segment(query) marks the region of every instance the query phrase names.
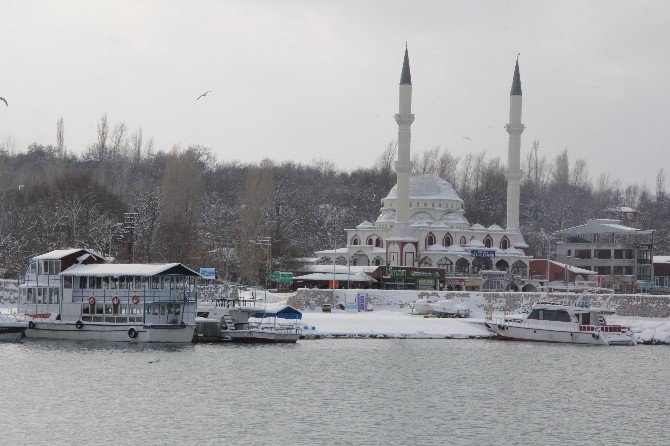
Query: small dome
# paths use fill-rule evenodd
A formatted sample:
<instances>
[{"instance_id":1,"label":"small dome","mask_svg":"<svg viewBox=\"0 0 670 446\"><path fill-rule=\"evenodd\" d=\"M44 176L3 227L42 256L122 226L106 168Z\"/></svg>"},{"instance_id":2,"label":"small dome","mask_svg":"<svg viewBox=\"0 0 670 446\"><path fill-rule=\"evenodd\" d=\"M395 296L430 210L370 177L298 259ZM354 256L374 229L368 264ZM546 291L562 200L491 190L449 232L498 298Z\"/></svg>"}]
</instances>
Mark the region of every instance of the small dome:
<instances>
[{"instance_id":1,"label":"small dome","mask_svg":"<svg viewBox=\"0 0 670 446\"><path fill-rule=\"evenodd\" d=\"M462 223L467 224L468 222L467 221L461 214L452 212L452 213L445 214L441 219L441 221L448 224L449 223Z\"/></svg>"},{"instance_id":2,"label":"small dome","mask_svg":"<svg viewBox=\"0 0 670 446\"><path fill-rule=\"evenodd\" d=\"M447 247L446 249L442 244L437 243L432 245L427 248L426 247L426 251L447 251Z\"/></svg>"},{"instance_id":3,"label":"small dome","mask_svg":"<svg viewBox=\"0 0 670 446\"><path fill-rule=\"evenodd\" d=\"M374 229L375 227L372 223L366 220L356 226L356 229Z\"/></svg>"},{"instance_id":4,"label":"small dome","mask_svg":"<svg viewBox=\"0 0 670 446\"><path fill-rule=\"evenodd\" d=\"M461 246L457 245L452 245L446 248L447 253L448 252L453 253L467 254L467 252Z\"/></svg>"},{"instance_id":5,"label":"small dome","mask_svg":"<svg viewBox=\"0 0 670 446\"><path fill-rule=\"evenodd\" d=\"M378 218L377 221L382 222L394 222L396 219L396 215L395 211L390 211L384 214L383 212Z\"/></svg>"},{"instance_id":6,"label":"small dome","mask_svg":"<svg viewBox=\"0 0 670 446\"><path fill-rule=\"evenodd\" d=\"M489 231L494 232L499 232L503 231L503 228L496 224L494 224L488 227L488 229Z\"/></svg>"},{"instance_id":7,"label":"small dome","mask_svg":"<svg viewBox=\"0 0 670 446\"><path fill-rule=\"evenodd\" d=\"M506 254L504 255L524 255L523 251L513 248L508 248L502 251Z\"/></svg>"},{"instance_id":8,"label":"small dome","mask_svg":"<svg viewBox=\"0 0 670 446\"><path fill-rule=\"evenodd\" d=\"M530 246L523 241L517 241L519 242L515 242L514 245L515 248L525 248L526 250Z\"/></svg>"},{"instance_id":9,"label":"small dome","mask_svg":"<svg viewBox=\"0 0 670 446\"><path fill-rule=\"evenodd\" d=\"M448 226L446 225L441 221L437 221L433 223L432 224L430 227L436 229L448 229Z\"/></svg>"},{"instance_id":10,"label":"small dome","mask_svg":"<svg viewBox=\"0 0 670 446\"><path fill-rule=\"evenodd\" d=\"M478 248L485 248L485 244L480 241L475 239L471 239L465 246L465 247Z\"/></svg>"},{"instance_id":11,"label":"small dome","mask_svg":"<svg viewBox=\"0 0 670 446\"><path fill-rule=\"evenodd\" d=\"M475 231L485 231L486 229L484 226L478 223L474 223L469 229Z\"/></svg>"},{"instance_id":12,"label":"small dome","mask_svg":"<svg viewBox=\"0 0 670 446\"><path fill-rule=\"evenodd\" d=\"M434 175L421 174L410 177L409 184L409 199L428 199L453 200L462 201L450 183L443 179ZM385 199L397 199L397 183L389 192Z\"/></svg>"}]
</instances>

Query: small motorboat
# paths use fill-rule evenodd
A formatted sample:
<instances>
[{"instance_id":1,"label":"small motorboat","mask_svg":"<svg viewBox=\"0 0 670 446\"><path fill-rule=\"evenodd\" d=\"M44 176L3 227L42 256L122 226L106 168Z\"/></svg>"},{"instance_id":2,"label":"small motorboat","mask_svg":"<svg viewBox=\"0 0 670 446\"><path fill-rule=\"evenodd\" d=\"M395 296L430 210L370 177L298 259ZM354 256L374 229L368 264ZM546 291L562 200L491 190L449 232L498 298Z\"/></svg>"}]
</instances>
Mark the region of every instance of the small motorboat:
<instances>
[{"instance_id":1,"label":"small motorboat","mask_svg":"<svg viewBox=\"0 0 670 446\"><path fill-rule=\"evenodd\" d=\"M469 308L465 305L461 303L457 303L452 299L445 300L441 300L430 304L431 309L433 314L438 317L466 318L470 316L470 312Z\"/></svg>"},{"instance_id":2,"label":"small motorboat","mask_svg":"<svg viewBox=\"0 0 670 446\"><path fill-rule=\"evenodd\" d=\"M12 314L0 313L0 341L19 341L24 335L25 331L28 327L28 322L19 319L16 315Z\"/></svg>"},{"instance_id":3,"label":"small motorboat","mask_svg":"<svg viewBox=\"0 0 670 446\"><path fill-rule=\"evenodd\" d=\"M581 301L576 305L565 305L548 302L541 302L534 305L530 313L524 319L509 318L486 321L485 326L500 339L598 345L636 345L636 340L630 328L625 326L609 324L604 316L615 314L613 311L595 308L591 308L589 302Z\"/></svg>"}]
</instances>

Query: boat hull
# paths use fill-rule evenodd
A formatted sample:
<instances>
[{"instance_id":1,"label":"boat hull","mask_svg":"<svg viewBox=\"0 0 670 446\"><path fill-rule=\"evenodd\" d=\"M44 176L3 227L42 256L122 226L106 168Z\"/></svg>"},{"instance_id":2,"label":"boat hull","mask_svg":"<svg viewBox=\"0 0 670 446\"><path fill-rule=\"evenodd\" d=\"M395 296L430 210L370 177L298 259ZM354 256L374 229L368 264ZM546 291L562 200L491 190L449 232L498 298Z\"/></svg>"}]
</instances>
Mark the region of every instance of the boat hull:
<instances>
[{"instance_id":1,"label":"boat hull","mask_svg":"<svg viewBox=\"0 0 670 446\"><path fill-rule=\"evenodd\" d=\"M23 337L25 332L27 328L27 324L16 324L18 325L0 326L0 342L14 342L19 340Z\"/></svg>"},{"instance_id":2,"label":"boat hull","mask_svg":"<svg viewBox=\"0 0 670 446\"><path fill-rule=\"evenodd\" d=\"M299 338L299 333L295 332L288 332L269 330L251 329L249 330L222 330L221 335L224 339L228 337L231 342L244 343L295 343Z\"/></svg>"},{"instance_id":3,"label":"boat hull","mask_svg":"<svg viewBox=\"0 0 670 446\"><path fill-rule=\"evenodd\" d=\"M36 339L114 342L149 343L191 343L196 325L154 325L132 324L90 323L84 322L79 329L76 322L44 321L33 321L31 325L26 331L27 338Z\"/></svg>"},{"instance_id":4,"label":"boat hull","mask_svg":"<svg viewBox=\"0 0 670 446\"><path fill-rule=\"evenodd\" d=\"M517 323L506 323L486 322L485 324L488 329L496 334L498 338L509 340L544 342L565 343L592 345L634 345L635 341L632 337L621 334L616 334L601 332L588 332L576 330L543 327L539 326L527 326Z\"/></svg>"}]
</instances>

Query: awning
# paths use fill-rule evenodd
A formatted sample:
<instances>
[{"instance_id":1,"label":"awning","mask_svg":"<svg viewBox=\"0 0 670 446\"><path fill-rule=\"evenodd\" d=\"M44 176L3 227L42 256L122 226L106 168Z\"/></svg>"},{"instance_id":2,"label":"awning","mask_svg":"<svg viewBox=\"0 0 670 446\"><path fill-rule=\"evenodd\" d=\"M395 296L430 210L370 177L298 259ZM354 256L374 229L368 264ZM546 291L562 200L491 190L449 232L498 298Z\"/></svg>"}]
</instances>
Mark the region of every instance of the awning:
<instances>
[{"instance_id":1,"label":"awning","mask_svg":"<svg viewBox=\"0 0 670 446\"><path fill-rule=\"evenodd\" d=\"M262 311L257 312L251 317L260 318L264 318L273 317L287 319L302 319L302 314L299 310L287 305L277 307L269 307Z\"/></svg>"}]
</instances>

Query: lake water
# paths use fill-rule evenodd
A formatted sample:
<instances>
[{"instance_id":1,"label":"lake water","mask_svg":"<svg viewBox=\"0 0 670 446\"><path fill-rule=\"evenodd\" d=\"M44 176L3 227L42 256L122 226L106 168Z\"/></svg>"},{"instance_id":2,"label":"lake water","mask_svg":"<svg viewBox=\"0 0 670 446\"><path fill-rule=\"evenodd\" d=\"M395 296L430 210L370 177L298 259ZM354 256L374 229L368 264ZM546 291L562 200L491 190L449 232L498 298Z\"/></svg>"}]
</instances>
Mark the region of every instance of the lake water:
<instances>
[{"instance_id":1,"label":"lake water","mask_svg":"<svg viewBox=\"0 0 670 446\"><path fill-rule=\"evenodd\" d=\"M670 425L667 420L670 397L670 351L667 346L599 347L507 342L488 340L405 340L341 339L304 341L286 346L192 345L180 346L127 345L32 341L0 345L0 361L3 373L0 383L0 444L42 445L63 444L315 445L544 444L670 444Z\"/></svg>"}]
</instances>

